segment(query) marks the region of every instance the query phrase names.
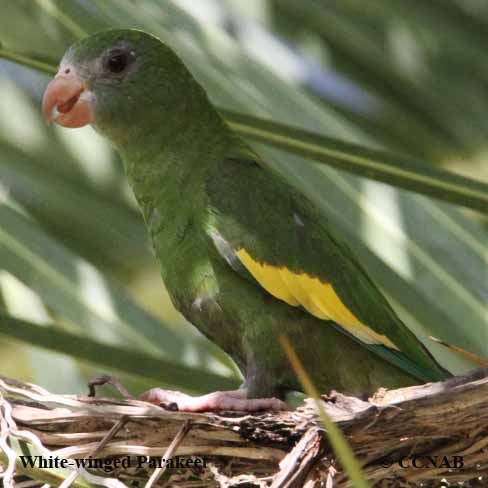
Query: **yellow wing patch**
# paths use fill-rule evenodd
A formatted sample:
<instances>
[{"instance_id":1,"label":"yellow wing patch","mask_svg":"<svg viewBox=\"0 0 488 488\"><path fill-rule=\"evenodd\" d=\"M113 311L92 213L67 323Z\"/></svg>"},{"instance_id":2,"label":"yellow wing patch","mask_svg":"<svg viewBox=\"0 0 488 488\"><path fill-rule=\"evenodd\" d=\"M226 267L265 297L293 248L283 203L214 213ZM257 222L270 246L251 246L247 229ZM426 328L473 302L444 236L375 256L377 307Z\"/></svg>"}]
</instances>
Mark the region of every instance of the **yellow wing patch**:
<instances>
[{"instance_id":1,"label":"yellow wing patch","mask_svg":"<svg viewBox=\"0 0 488 488\"><path fill-rule=\"evenodd\" d=\"M331 284L321 282L318 278L312 277L304 273L297 274L284 267L280 268L267 264L259 263L253 259L245 249L241 248L236 253L242 263L252 275L270 294L292 306L301 306L317 318L332 320L363 342L369 344L383 344L391 348L398 350L397 346L386 336L376 332L359 320L344 304L336 293Z\"/></svg>"}]
</instances>

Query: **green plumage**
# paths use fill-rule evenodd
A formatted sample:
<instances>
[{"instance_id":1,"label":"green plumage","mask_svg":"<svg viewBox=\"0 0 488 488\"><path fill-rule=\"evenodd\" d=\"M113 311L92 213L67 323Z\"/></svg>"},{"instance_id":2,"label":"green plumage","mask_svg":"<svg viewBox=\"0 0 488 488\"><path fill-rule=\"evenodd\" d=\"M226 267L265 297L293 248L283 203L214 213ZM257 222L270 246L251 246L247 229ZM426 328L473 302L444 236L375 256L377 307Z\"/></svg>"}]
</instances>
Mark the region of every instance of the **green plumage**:
<instances>
[{"instance_id":1,"label":"green plumage","mask_svg":"<svg viewBox=\"0 0 488 488\"><path fill-rule=\"evenodd\" d=\"M122 156L126 172L147 224L165 284L176 308L201 331L233 357L243 373L251 397L278 395L300 387L277 340L278 334L286 334L321 391L333 389L355 393L369 392L381 386L394 387L443 378L448 375L400 320L324 216L308 199L266 168L226 125L211 105L205 93L174 53L154 37L137 31L117 30L94 35L71 48L64 59L74 63L96 97L96 128L111 140ZM308 276L330 285L348 310L370 329L392 341L400 351L381 344L366 344L337 324L316 317L302 307L290 305L267 291L242 263L238 253L242 248L258 263ZM100 62L114 48L132 51L136 59L124 72L115 75L104 71Z\"/></svg>"}]
</instances>

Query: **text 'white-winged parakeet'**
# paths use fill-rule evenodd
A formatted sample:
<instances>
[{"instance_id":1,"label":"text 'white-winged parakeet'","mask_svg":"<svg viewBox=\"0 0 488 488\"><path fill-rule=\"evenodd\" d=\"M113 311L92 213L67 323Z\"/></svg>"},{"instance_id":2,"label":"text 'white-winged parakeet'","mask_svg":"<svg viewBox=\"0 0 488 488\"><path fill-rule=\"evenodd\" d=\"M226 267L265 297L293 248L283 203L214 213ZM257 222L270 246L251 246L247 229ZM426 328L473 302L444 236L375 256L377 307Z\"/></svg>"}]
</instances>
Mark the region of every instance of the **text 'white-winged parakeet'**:
<instances>
[{"instance_id":1,"label":"text 'white-winged parakeet'","mask_svg":"<svg viewBox=\"0 0 488 488\"><path fill-rule=\"evenodd\" d=\"M93 34L72 46L62 59L58 73L45 92L42 106L46 118L66 127L79 127L89 124L111 141L122 157L125 171L143 214L161 270L162 277L175 307L193 324L234 359L246 380L242 388L234 392L216 392L200 398L153 388L143 396L156 404L175 400L181 410L283 408L281 399L289 391L301 388L277 339L282 333L288 337L320 391L336 390L360 395L382 386L390 388L443 379L448 376L415 335L403 324L341 238L315 204L263 164L255 153L232 131L211 104L206 93L176 54L156 37L138 30L118 29Z\"/></svg>"}]
</instances>

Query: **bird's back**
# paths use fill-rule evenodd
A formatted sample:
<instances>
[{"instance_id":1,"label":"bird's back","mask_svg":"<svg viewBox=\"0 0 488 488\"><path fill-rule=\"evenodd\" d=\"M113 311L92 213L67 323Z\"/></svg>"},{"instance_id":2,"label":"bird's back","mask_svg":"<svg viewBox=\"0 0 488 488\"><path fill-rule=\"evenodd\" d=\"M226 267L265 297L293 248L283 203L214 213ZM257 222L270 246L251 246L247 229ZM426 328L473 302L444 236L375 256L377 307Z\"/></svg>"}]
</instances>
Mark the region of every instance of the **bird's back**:
<instances>
[{"instance_id":1,"label":"bird's back","mask_svg":"<svg viewBox=\"0 0 488 488\"><path fill-rule=\"evenodd\" d=\"M252 159L231 157L223 160L207 178L206 190L209 200L210 226L207 230L222 257L233 270L268 294L289 305L306 311L315 317L323 320L323 327L330 327L329 318L347 335L421 379L439 379L446 376L446 372L441 368L420 341L401 321L354 256L348 245L337 236L326 217L311 201L281 178Z\"/></svg>"}]
</instances>

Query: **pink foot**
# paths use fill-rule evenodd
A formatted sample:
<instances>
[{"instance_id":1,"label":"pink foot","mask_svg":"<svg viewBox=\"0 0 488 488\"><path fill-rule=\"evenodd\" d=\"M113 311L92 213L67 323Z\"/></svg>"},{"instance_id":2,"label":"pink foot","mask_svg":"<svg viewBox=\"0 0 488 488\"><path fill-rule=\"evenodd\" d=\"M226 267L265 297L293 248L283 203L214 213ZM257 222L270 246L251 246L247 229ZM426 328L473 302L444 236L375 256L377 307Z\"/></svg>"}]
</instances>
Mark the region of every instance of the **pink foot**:
<instances>
[{"instance_id":1,"label":"pink foot","mask_svg":"<svg viewBox=\"0 0 488 488\"><path fill-rule=\"evenodd\" d=\"M197 397L194 397L177 391L165 390L158 388L154 388L141 395L140 399L146 401L156 404L176 404L179 411L194 412L199 412L213 410L257 411L258 410L284 410L288 409L287 404L276 398L247 399L247 392L245 389L232 391L220 391Z\"/></svg>"}]
</instances>

